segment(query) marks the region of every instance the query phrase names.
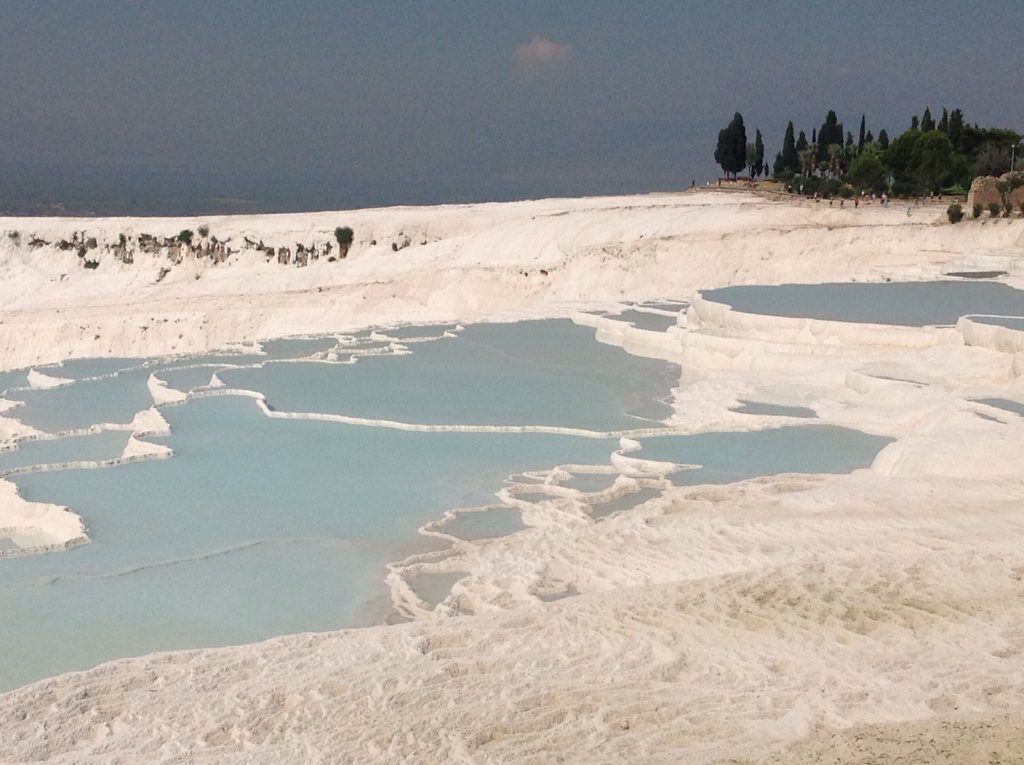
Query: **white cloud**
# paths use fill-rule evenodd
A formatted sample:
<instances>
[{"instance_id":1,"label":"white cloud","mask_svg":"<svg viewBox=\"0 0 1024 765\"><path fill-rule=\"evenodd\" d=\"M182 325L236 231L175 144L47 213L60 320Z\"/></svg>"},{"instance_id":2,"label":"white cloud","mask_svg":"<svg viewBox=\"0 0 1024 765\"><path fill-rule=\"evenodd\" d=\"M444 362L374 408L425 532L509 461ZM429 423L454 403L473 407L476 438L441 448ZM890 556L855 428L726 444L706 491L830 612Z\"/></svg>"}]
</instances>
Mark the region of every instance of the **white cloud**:
<instances>
[{"instance_id":1,"label":"white cloud","mask_svg":"<svg viewBox=\"0 0 1024 765\"><path fill-rule=\"evenodd\" d=\"M521 74L529 78L534 78L542 76L547 73L559 70L565 67L571 59L573 51L570 45L557 43L544 36L537 35L531 41L516 48L513 54L516 67Z\"/></svg>"}]
</instances>

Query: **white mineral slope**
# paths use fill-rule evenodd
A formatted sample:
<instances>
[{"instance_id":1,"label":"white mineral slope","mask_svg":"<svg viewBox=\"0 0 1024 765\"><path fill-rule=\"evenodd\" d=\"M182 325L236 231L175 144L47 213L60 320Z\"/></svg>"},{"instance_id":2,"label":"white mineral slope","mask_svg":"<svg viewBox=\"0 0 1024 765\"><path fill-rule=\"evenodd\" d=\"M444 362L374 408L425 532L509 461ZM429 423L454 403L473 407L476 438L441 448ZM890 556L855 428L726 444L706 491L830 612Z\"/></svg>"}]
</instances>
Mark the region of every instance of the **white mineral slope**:
<instances>
[{"instance_id":1,"label":"white mineral slope","mask_svg":"<svg viewBox=\"0 0 1024 765\"><path fill-rule=\"evenodd\" d=\"M1012 351L967 345L948 328L924 345L827 337L811 333L771 342L771 319L702 328L648 348L686 357L672 422L690 430L768 428L774 420L731 412L740 399L813 408L822 424L851 426L894 439L868 468L845 476L775 476L727 486L680 487L636 509L593 523L572 491L529 509L522 532L409 563L409 572L467 572L443 602L410 624L283 638L249 646L151 655L45 680L0 697L0 760L67 762L632 762L887 761L923 751L926 759L969 762L979 751L1023 758L1022 743L1009 733L1024 711L1024 418L970 400L985 397L1024 399L1024 378ZM44 280L29 301L24 280L49 268L41 250L10 266L22 289L3 293L22 331L5 339L22 365L55 353L126 355L201 348L288 332L331 331L377 322L563 314L584 302L692 295L698 288L729 283L932 276L965 259L1019 254L1024 221L948 226L931 213L786 205L749 196L701 194L210 220L208 224L281 244L350 223L363 238L348 262L293 269L244 259L152 285L130 269L71 273L51 286L69 301L59 314ZM171 234L195 221L111 221L103 224ZM40 221L59 234L93 222ZM393 254L388 237L410 236L416 244Z\"/></svg>"},{"instance_id":2,"label":"white mineral slope","mask_svg":"<svg viewBox=\"0 0 1024 765\"><path fill-rule=\"evenodd\" d=\"M568 303L635 297L686 297L698 288L748 282L773 282L882 277L894 269L910 274L934 275L967 255L1002 254L1019 250L1023 233L1014 220L942 226L941 211L928 207L912 213L874 206L856 209L776 203L746 194L694 193L286 215L211 217L199 219L129 219L0 218L0 231L19 231L18 240L0 236L0 368L13 368L75 356L138 356L206 350L243 340L310 332L339 331L371 323L490 318L513 310L566 315ZM303 268L281 266L251 248L218 265L191 258L174 267L166 256L138 254L133 264L121 264L101 249L124 235L170 235L204 223L217 238L243 248L245 237L279 247L330 241L336 225L352 226L356 242L346 261L330 263L322 259ZM98 239L100 266L86 271L74 251L27 247L33 235L52 243L78 232ZM168 266L172 270L158 283L159 272Z\"/></svg>"}]
</instances>

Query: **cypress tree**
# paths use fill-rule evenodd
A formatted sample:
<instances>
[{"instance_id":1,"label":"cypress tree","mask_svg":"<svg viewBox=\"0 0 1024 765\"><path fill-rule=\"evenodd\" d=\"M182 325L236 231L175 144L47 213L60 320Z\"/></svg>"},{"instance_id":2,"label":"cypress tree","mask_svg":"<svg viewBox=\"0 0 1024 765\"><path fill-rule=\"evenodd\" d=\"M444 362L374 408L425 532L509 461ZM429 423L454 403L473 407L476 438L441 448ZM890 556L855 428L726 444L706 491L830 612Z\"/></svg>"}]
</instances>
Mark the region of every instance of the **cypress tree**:
<instances>
[{"instance_id":1,"label":"cypress tree","mask_svg":"<svg viewBox=\"0 0 1024 765\"><path fill-rule=\"evenodd\" d=\"M948 135L949 131L949 115L947 109L944 107L942 110L942 114L939 122L937 126L937 129Z\"/></svg>"},{"instance_id":2,"label":"cypress tree","mask_svg":"<svg viewBox=\"0 0 1024 765\"><path fill-rule=\"evenodd\" d=\"M742 116L738 111L727 127L719 131L717 144L714 156L715 161L721 166L727 177L731 172L734 176L746 166L746 134Z\"/></svg>"},{"instance_id":3,"label":"cypress tree","mask_svg":"<svg viewBox=\"0 0 1024 765\"><path fill-rule=\"evenodd\" d=\"M809 145L804 131L800 130L798 138L796 145L797 152L799 152L807 150Z\"/></svg>"},{"instance_id":4,"label":"cypress tree","mask_svg":"<svg viewBox=\"0 0 1024 765\"><path fill-rule=\"evenodd\" d=\"M787 125L782 147L782 151L779 157L780 165L775 172L776 176L780 175L780 171L784 173L790 171L795 173L799 167L799 159L797 146L794 137L794 127L791 120Z\"/></svg>"},{"instance_id":5,"label":"cypress tree","mask_svg":"<svg viewBox=\"0 0 1024 765\"><path fill-rule=\"evenodd\" d=\"M773 173L776 179L779 179L781 175L785 172L785 166L782 159L782 153L780 152L776 154L776 156L772 168ZM765 169L766 177L768 172L767 163Z\"/></svg>"},{"instance_id":6,"label":"cypress tree","mask_svg":"<svg viewBox=\"0 0 1024 765\"><path fill-rule=\"evenodd\" d=\"M865 116L863 113L860 123L857 147L857 153L860 154L863 150L866 140L866 123Z\"/></svg>"},{"instance_id":7,"label":"cypress tree","mask_svg":"<svg viewBox=\"0 0 1024 765\"><path fill-rule=\"evenodd\" d=\"M845 147L848 149L852 148L853 144L853 138L852 133L848 131L846 135L846 140Z\"/></svg>"},{"instance_id":8,"label":"cypress tree","mask_svg":"<svg viewBox=\"0 0 1024 765\"><path fill-rule=\"evenodd\" d=\"M755 155L754 159L755 175L760 176L764 165L764 147L762 135L758 128L755 132Z\"/></svg>"},{"instance_id":9,"label":"cypress tree","mask_svg":"<svg viewBox=\"0 0 1024 765\"><path fill-rule=\"evenodd\" d=\"M865 139L865 143L873 143L875 139L873 133L869 130L866 134Z\"/></svg>"},{"instance_id":10,"label":"cypress tree","mask_svg":"<svg viewBox=\"0 0 1024 765\"><path fill-rule=\"evenodd\" d=\"M728 127L719 130L717 143L714 155L715 162L719 164L726 176L728 176L734 163L733 149L733 145Z\"/></svg>"},{"instance_id":11,"label":"cypress tree","mask_svg":"<svg viewBox=\"0 0 1024 765\"><path fill-rule=\"evenodd\" d=\"M735 162L733 171L734 175L742 170L746 165L746 133L743 118L741 114L736 112L730 125L730 129L733 139Z\"/></svg>"},{"instance_id":12,"label":"cypress tree","mask_svg":"<svg viewBox=\"0 0 1024 765\"><path fill-rule=\"evenodd\" d=\"M949 120L948 136L956 151L960 151L964 127L964 116L961 109L957 108L952 111Z\"/></svg>"},{"instance_id":13,"label":"cypress tree","mask_svg":"<svg viewBox=\"0 0 1024 765\"><path fill-rule=\"evenodd\" d=\"M889 138L887 134L886 130L882 129L879 134L878 139L879 148L883 150L883 151L887 149L889 145Z\"/></svg>"},{"instance_id":14,"label":"cypress tree","mask_svg":"<svg viewBox=\"0 0 1024 765\"><path fill-rule=\"evenodd\" d=\"M911 128L909 129L917 130L920 128L920 124L919 119L915 114L911 121Z\"/></svg>"},{"instance_id":15,"label":"cypress tree","mask_svg":"<svg viewBox=\"0 0 1024 765\"><path fill-rule=\"evenodd\" d=\"M929 132L935 130L935 123L930 111L930 107L926 107L922 115L920 128L922 132Z\"/></svg>"},{"instance_id":16,"label":"cypress tree","mask_svg":"<svg viewBox=\"0 0 1024 765\"><path fill-rule=\"evenodd\" d=\"M819 162L825 162L829 157L829 146L835 144L842 146L844 138L842 126L838 122L838 120L834 110L829 110L823 123L817 134L817 146L816 157Z\"/></svg>"}]
</instances>

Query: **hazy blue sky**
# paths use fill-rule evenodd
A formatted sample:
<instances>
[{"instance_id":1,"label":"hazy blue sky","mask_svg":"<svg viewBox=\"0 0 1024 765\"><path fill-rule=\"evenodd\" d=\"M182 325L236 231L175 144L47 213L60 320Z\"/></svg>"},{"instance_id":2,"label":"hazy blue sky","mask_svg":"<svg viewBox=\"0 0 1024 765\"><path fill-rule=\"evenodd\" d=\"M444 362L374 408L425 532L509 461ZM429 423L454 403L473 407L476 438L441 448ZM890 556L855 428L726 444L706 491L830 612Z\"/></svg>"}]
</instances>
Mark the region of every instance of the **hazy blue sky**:
<instances>
[{"instance_id":1,"label":"hazy blue sky","mask_svg":"<svg viewBox=\"0 0 1024 765\"><path fill-rule=\"evenodd\" d=\"M1019 90L1021 7L1015 2L795 2L530 2L440 1L430 2L153 2L0 0L0 162L25 161L71 166L118 166L323 179L364 190L368 202L479 199L674 188L712 176L715 135L736 109L744 114L750 135L758 125L773 157L788 118L810 131L832 107L854 133L863 110L870 128L898 132L922 107L961 106L969 121L1024 129L1024 103Z\"/></svg>"}]
</instances>

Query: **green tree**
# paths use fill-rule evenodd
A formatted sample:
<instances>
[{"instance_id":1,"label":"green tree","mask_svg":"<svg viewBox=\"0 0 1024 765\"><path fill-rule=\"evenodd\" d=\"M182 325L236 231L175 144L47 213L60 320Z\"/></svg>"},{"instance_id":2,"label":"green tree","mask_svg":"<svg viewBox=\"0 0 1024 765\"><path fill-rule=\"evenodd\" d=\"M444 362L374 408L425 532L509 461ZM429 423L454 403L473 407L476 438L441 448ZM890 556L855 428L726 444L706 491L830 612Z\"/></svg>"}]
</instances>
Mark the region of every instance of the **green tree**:
<instances>
[{"instance_id":1,"label":"green tree","mask_svg":"<svg viewBox=\"0 0 1024 765\"><path fill-rule=\"evenodd\" d=\"M948 135L949 131L949 115L948 110L944 107L938 124L937 129Z\"/></svg>"},{"instance_id":2,"label":"green tree","mask_svg":"<svg viewBox=\"0 0 1024 765\"><path fill-rule=\"evenodd\" d=\"M764 165L764 146L762 134L759 129L755 129L754 156L752 166L752 171L753 175L760 176Z\"/></svg>"},{"instance_id":3,"label":"green tree","mask_svg":"<svg viewBox=\"0 0 1024 765\"><path fill-rule=\"evenodd\" d=\"M961 141L962 143L964 124L964 116L962 110L957 108L950 114L949 121L949 125L947 133L954 147L958 152L962 151Z\"/></svg>"},{"instance_id":4,"label":"green tree","mask_svg":"<svg viewBox=\"0 0 1024 765\"><path fill-rule=\"evenodd\" d=\"M912 116L910 129L915 130L920 130L920 123L917 115Z\"/></svg>"},{"instance_id":5,"label":"green tree","mask_svg":"<svg viewBox=\"0 0 1024 765\"><path fill-rule=\"evenodd\" d=\"M801 130L799 133L798 138L796 145L796 149L798 153L807 150L809 147L808 141L806 137L805 132Z\"/></svg>"},{"instance_id":6,"label":"green tree","mask_svg":"<svg viewBox=\"0 0 1024 765\"><path fill-rule=\"evenodd\" d=\"M781 154L777 155L776 163L773 169L775 177L778 178L791 175L798 171L799 167L799 159L797 145L794 136L794 127L791 120L787 125L783 141Z\"/></svg>"},{"instance_id":7,"label":"green tree","mask_svg":"<svg viewBox=\"0 0 1024 765\"><path fill-rule=\"evenodd\" d=\"M824 162L829 158L830 146L843 144L844 136L842 127L839 123L836 114L834 110L829 110L823 123L817 134L817 158L819 162Z\"/></svg>"},{"instance_id":8,"label":"green tree","mask_svg":"<svg viewBox=\"0 0 1024 765\"><path fill-rule=\"evenodd\" d=\"M352 229L347 227L337 227L334 231L335 238L339 247L339 257L343 259L347 256L349 250L354 239L354 233Z\"/></svg>"},{"instance_id":9,"label":"green tree","mask_svg":"<svg viewBox=\"0 0 1024 765\"><path fill-rule=\"evenodd\" d=\"M879 149L885 151L889 146L890 142L889 137L886 130L882 129L879 133L878 139Z\"/></svg>"},{"instance_id":10,"label":"green tree","mask_svg":"<svg viewBox=\"0 0 1024 765\"><path fill-rule=\"evenodd\" d=\"M865 150L851 165L846 176L849 181L858 187L879 192L883 190L885 185L884 181L887 174L886 168L876 152Z\"/></svg>"},{"instance_id":11,"label":"green tree","mask_svg":"<svg viewBox=\"0 0 1024 765\"><path fill-rule=\"evenodd\" d=\"M865 115L862 113L859 130L857 146L857 151L858 155L862 153L866 142L866 122Z\"/></svg>"},{"instance_id":12,"label":"green tree","mask_svg":"<svg viewBox=\"0 0 1024 765\"><path fill-rule=\"evenodd\" d=\"M920 129L924 133L930 132L936 129L934 120L931 114L929 107L926 107L921 119Z\"/></svg>"},{"instance_id":13,"label":"green tree","mask_svg":"<svg viewBox=\"0 0 1024 765\"><path fill-rule=\"evenodd\" d=\"M746 166L746 133L742 115L737 111L727 127L720 130L714 157L715 161L721 166L727 177L731 174L734 176Z\"/></svg>"},{"instance_id":14,"label":"green tree","mask_svg":"<svg viewBox=\"0 0 1024 765\"><path fill-rule=\"evenodd\" d=\"M926 190L938 192L949 178L952 168L954 149L948 137L940 131L935 129L920 134L916 137L910 150L910 159L906 169L918 186Z\"/></svg>"},{"instance_id":15,"label":"green tree","mask_svg":"<svg viewBox=\"0 0 1024 765\"><path fill-rule=\"evenodd\" d=\"M908 182L912 180L911 173L911 164L914 148L922 135L921 131L915 128L911 128L893 140L884 153L883 158L884 163L892 170L897 179L902 182Z\"/></svg>"}]
</instances>

